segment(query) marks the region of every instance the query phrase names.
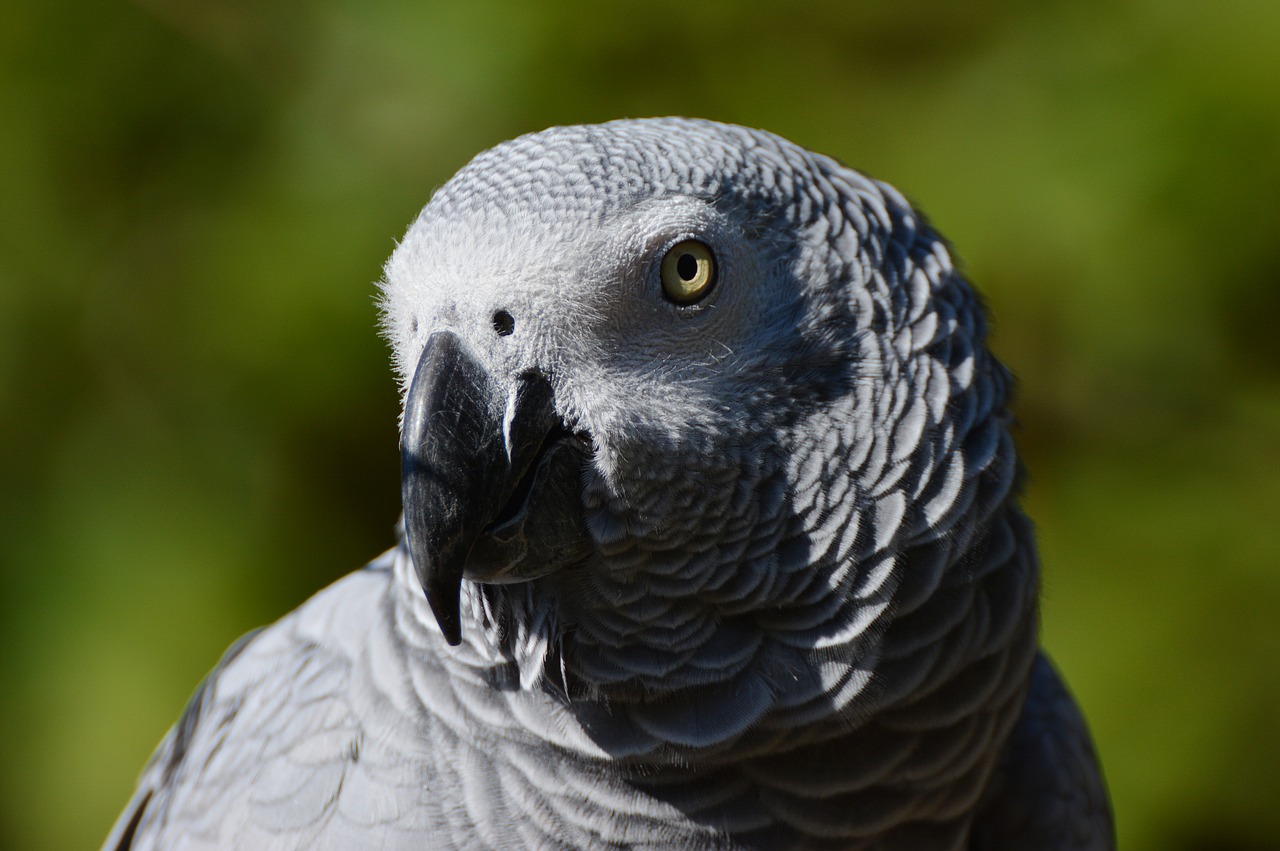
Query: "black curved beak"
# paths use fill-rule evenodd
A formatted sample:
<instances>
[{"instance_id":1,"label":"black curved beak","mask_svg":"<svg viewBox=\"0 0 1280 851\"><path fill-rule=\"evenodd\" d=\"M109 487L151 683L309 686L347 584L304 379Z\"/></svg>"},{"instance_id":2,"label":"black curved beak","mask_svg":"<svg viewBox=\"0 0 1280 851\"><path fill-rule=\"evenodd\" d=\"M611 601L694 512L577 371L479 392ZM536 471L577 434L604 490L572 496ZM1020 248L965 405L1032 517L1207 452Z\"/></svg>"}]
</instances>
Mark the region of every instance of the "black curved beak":
<instances>
[{"instance_id":1,"label":"black curved beak","mask_svg":"<svg viewBox=\"0 0 1280 851\"><path fill-rule=\"evenodd\" d=\"M445 639L453 646L461 642L459 594L464 574L481 581L518 581L546 571L530 569L528 575L509 576L507 560L524 558L524 552L506 559L512 548L493 535L495 527L510 538L512 526L522 529L531 501L530 491L549 477L562 482L571 473L574 493L566 494L567 487L545 488L563 502L570 497L569 515L581 518L576 483L582 456L565 450L567 432L556 414L552 388L546 377L534 371L521 376L509 390L489 374L458 336L449 331L437 331L427 340L406 399L402 436L402 494L407 544L418 576ZM581 522L572 524L575 534L581 533ZM468 564L474 548L481 554Z\"/></svg>"}]
</instances>

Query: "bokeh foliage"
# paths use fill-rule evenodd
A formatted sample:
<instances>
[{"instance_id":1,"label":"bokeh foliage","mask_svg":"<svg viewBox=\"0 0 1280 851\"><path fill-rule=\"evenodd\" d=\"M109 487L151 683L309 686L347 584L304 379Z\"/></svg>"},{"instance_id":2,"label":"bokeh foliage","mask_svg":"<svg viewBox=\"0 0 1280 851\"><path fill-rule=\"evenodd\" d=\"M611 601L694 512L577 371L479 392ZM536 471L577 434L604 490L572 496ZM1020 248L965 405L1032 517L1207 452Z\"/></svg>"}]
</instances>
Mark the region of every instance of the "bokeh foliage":
<instances>
[{"instance_id":1,"label":"bokeh foliage","mask_svg":"<svg viewBox=\"0 0 1280 851\"><path fill-rule=\"evenodd\" d=\"M1124 848L1200 850L1280 848L1280 545L1280 6L1272 0L1065 2L874 0L796 4L713 3L305 2L66 0L7 4L0 27L0 729L0 846L27 849L94 848L123 804L147 755L226 644L389 546L398 509L397 400L372 301L381 263L429 193L474 153L504 138L546 126L646 114L694 114L768 128L891 181L920 203L955 244L995 311L995 346L1021 377L1020 439L1030 470L1027 503L1042 532L1045 637L1088 712L1108 771Z\"/></svg>"}]
</instances>

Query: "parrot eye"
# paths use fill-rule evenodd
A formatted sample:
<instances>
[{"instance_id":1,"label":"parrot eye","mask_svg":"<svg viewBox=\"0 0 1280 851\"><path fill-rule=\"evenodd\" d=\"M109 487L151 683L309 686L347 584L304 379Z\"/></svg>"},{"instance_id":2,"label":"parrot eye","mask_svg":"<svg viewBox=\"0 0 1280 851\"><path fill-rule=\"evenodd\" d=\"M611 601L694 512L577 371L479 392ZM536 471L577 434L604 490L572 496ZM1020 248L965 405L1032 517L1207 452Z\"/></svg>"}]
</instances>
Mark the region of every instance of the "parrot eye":
<instances>
[{"instance_id":1,"label":"parrot eye","mask_svg":"<svg viewBox=\"0 0 1280 851\"><path fill-rule=\"evenodd\" d=\"M703 298L712 288L716 280L716 261L709 247L701 241L690 239L677 243L668 250L661 263L661 279L663 291L667 298L679 305L691 304Z\"/></svg>"}]
</instances>

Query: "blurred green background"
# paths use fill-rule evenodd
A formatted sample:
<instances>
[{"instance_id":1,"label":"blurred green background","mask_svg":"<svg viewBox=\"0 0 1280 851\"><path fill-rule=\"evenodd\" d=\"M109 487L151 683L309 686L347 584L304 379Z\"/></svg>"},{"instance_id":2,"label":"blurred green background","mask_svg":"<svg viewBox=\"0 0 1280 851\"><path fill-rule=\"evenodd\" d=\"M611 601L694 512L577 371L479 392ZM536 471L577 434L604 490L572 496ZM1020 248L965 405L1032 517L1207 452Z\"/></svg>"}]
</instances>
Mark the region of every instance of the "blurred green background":
<instances>
[{"instance_id":1,"label":"blurred green background","mask_svg":"<svg viewBox=\"0 0 1280 851\"><path fill-rule=\"evenodd\" d=\"M687 113L767 128L891 181L921 205L954 243L995 312L995 347L1021 377L1021 437L1044 554L1044 636L1090 717L1111 784L1124 849L1280 849L1280 108L1280 5L1273 0L1077 2L813 2L792 8L744 3L262 2L10 2L0 14L0 584L0 846L17 849L96 848L150 752L226 645L389 546L398 510L397 398L372 299L381 264L430 192L477 151L526 130L626 116Z\"/></svg>"}]
</instances>

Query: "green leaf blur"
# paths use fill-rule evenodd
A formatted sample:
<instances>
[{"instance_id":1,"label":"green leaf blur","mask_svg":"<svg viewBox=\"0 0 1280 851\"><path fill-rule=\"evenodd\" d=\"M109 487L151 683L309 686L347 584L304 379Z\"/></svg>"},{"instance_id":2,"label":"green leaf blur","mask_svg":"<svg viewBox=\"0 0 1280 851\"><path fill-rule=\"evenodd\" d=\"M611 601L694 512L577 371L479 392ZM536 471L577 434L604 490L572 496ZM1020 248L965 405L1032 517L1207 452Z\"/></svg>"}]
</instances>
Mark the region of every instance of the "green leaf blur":
<instances>
[{"instance_id":1,"label":"green leaf blur","mask_svg":"<svg viewBox=\"0 0 1280 851\"><path fill-rule=\"evenodd\" d=\"M221 651L244 630L275 618L391 544L398 510L397 396L372 301L381 263L429 193L477 151L526 130L626 116L682 113L765 127L893 182L919 203L953 242L995 313L995 347L1020 376L1020 438L1029 469L1027 504L1039 525L1044 568L1044 636L1089 715L1110 780L1123 848L1193 850L1280 848L1280 545L1280 7L1274 0L944 3L940 0L774 3L318 2L23 1L7 5L0 28L0 727L0 847L31 850L97 847L149 754Z\"/></svg>"}]
</instances>

